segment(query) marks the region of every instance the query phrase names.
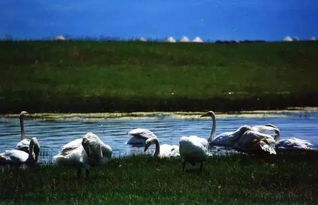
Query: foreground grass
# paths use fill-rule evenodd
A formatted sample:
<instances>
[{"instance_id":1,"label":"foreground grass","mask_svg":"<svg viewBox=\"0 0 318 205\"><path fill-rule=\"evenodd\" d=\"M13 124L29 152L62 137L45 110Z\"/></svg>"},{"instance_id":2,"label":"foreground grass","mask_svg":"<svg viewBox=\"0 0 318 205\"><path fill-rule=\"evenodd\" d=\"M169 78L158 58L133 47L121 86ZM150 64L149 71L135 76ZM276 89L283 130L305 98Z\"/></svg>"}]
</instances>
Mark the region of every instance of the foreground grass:
<instances>
[{"instance_id":1,"label":"foreground grass","mask_svg":"<svg viewBox=\"0 0 318 205\"><path fill-rule=\"evenodd\" d=\"M148 156L138 156L115 159L105 166L93 168L90 179L83 178L79 179L75 177L75 170L52 166L43 166L25 170L17 169L10 171L4 171L0 173L0 204L184 204L307 204L318 204L318 169L317 156L298 155L290 157L277 156L268 158L260 158L239 155L235 156L213 157L206 162L202 174L194 168L189 166L187 172L182 172L180 159L154 159Z\"/></svg>"},{"instance_id":2,"label":"foreground grass","mask_svg":"<svg viewBox=\"0 0 318 205\"><path fill-rule=\"evenodd\" d=\"M0 42L0 113L14 113L24 109L34 112L74 112L137 111L201 111L206 108L221 111L248 109L257 109L282 108L290 106L318 106L318 84L317 77L318 42L268 43L233 44L210 44L181 43L175 44L131 42L87 42L83 41L57 42L45 42L28 41L24 42Z\"/></svg>"}]
</instances>

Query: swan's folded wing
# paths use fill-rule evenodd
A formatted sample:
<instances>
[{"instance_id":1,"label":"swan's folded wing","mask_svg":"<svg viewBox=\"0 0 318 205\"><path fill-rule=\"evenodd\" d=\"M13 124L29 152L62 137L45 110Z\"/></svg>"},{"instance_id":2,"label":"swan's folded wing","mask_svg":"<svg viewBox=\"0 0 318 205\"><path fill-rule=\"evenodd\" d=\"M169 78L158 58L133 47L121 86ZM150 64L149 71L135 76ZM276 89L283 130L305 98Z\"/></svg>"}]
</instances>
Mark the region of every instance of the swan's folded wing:
<instances>
[{"instance_id":1,"label":"swan's folded wing","mask_svg":"<svg viewBox=\"0 0 318 205\"><path fill-rule=\"evenodd\" d=\"M17 164L26 162L26 161L28 158L28 154L26 152L18 150L13 149L11 150L6 150L5 152L1 154L2 158L6 160L6 162L13 163L17 163Z\"/></svg>"},{"instance_id":2,"label":"swan's folded wing","mask_svg":"<svg viewBox=\"0 0 318 205\"><path fill-rule=\"evenodd\" d=\"M82 138L78 138L80 139L76 139L62 146L60 153L63 155L64 155L73 150L79 147L80 146L82 146Z\"/></svg>"},{"instance_id":3,"label":"swan's folded wing","mask_svg":"<svg viewBox=\"0 0 318 205\"><path fill-rule=\"evenodd\" d=\"M30 139L26 138L17 143L16 148L16 149L28 152L30 143Z\"/></svg>"},{"instance_id":4,"label":"swan's folded wing","mask_svg":"<svg viewBox=\"0 0 318 205\"><path fill-rule=\"evenodd\" d=\"M147 129L141 128L137 128L135 129L134 129L128 132L128 134L134 137L145 139L145 140L149 138L156 137L157 137L154 133Z\"/></svg>"}]
</instances>

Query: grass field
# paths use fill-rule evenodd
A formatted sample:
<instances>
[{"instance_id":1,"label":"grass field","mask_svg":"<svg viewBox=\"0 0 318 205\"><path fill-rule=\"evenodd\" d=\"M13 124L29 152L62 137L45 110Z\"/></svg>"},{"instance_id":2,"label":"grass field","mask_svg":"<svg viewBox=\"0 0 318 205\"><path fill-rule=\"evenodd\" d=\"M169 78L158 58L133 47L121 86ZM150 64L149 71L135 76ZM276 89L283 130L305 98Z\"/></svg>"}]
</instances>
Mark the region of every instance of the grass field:
<instances>
[{"instance_id":1,"label":"grass field","mask_svg":"<svg viewBox=\"0 0 318 205\"><path fill-rule=\"evenodd\" d=\"M0 113L14 113L24 109L33 112L77 112L134 111L199 111L210 109L219 111L265 109L279 109L291 106L318 106L318 85L317 76L318 42L266 43L211 44L179 43L175 44L159 43L127 42L96 42L74 41L60 42L38 41L0 42Z\"/></svg>"},{"instance_id":2,"label":"grass field","mask_svg":"<svg viewBox=\"0 0 318 205\"><path fill-rule=\"evenodd\" d=\"M113 160L105 166L93 168L89 178L77 178L74 169L57 167L51 165L41 166L23 170L19 169L0 171L0 204L245 204L318 204L318 198L318 159L317 155L299 155L291 156L275 156L264 158L242 155L215 157L209 158L201 174L196 167L189 166L186 172L181 172L181 162L180 158L172 159L154 159L148 156L133 156Z\"/></svg>"}]
</instances>

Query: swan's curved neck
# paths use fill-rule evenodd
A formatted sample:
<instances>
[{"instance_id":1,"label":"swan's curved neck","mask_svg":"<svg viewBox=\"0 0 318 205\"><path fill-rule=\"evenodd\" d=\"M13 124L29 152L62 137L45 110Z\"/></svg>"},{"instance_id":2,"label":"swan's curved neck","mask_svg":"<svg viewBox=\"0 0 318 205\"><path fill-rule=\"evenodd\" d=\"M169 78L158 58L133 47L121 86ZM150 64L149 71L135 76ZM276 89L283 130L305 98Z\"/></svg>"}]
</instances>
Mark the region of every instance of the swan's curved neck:
<instances>
[{"instance_id":1,"label":"swan's curved neck","mask_svg":"<svg viewBox=\"0 0 318 205\"><path fill-rule=\"evenodd\" d=\"M35 161L34 154L33 156L34 150L34 143L32 139L31 140L29 146L29 151L28 162L32 163L33 162Z\"/></svg>"},{"instance_id":2,"label":"swan's curved neck","mask_svg":"<svg viewBox=\"0 0 318 205\"><path fill-rule=\"evenodd\" d=\"M210 142L214 139L216 132L215 134L216 130L216 119L214 114L213 113L211 117L212 119L212 127L210 135L208 139L208 142Z\"/></svg>"},{"instance_id":3,"label":"swan's curved neck","mask_svg":"<svg viewBox=\"0 0 318 205\"><path fill-rule=\"evenodd\" d=\"M158 156L160 153L160 147L159 142L156 138L156 140L154 140L155 145L156 147L155 146L155 151L154 156Z\"/></svg>"},{"instance_id":4,"label":"swan's curved neck","mask_svg":"<svg viewBox=\"0 0 318 205\"><path fill-rule=\"evenodd\" d=\"M25 137L24 124L24 120L23 116L21 116L19 117L20 121L21 135L21 139L22 141Z\"/></svg>"}]
</instances>

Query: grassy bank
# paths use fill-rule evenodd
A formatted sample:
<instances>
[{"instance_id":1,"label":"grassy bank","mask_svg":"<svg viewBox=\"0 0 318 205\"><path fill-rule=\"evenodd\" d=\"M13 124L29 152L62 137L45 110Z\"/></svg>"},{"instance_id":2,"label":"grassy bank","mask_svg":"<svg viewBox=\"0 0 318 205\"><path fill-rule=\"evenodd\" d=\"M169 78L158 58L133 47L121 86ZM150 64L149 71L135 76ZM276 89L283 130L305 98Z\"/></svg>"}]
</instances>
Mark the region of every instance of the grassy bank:
<instances>
[{"instance_id":1,"label":"grassy bank","mask_svg":"<svg viewBox=\"0 0 318 205\"><path fill-rule=\"evenodd\" d=\"M129 111L201 111L205 109L211 109L219 111L262 109L279 109L291 106L318 106L318 85L317 76L318 42L268 43L222 44L205 44L181 43L175 44L132 42L87 42L83 41L67 42L0 42L0 73L1 77L0 92L0 113L13 113L24 109L34 112L82 112Z\"/></svg>"},{"instance_id":2,"label":"grassy bank","mask_svg":"<svg viewBox=\"0 0 318 205\"><path fill-rule=\"evenodd\" d=\"M196 168L188 167L188 172L182 172L180 159L157 160L147 156L139 156L115 159L105 166L93 168L91 177L87 179L83 177L79 179L75 177L75 170L51 166L43 166L25 170L17 169L10 171L0 172L0 204L183 204L307 204L318 204L318 171L317 155L311 156L299 154L293 157L279 156L268 158L259 158L248 156L234 156L212 157L206 162L202 173L198 172Z\"/></svg>"}]
</instances>

